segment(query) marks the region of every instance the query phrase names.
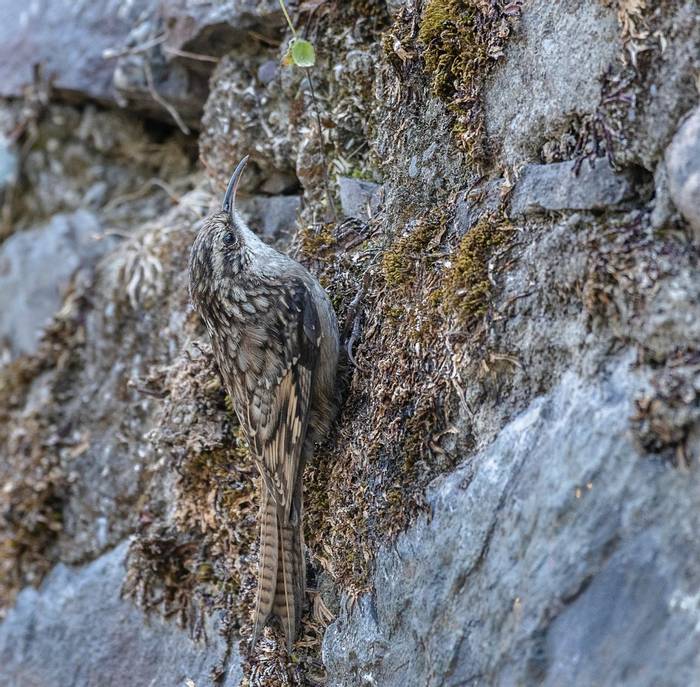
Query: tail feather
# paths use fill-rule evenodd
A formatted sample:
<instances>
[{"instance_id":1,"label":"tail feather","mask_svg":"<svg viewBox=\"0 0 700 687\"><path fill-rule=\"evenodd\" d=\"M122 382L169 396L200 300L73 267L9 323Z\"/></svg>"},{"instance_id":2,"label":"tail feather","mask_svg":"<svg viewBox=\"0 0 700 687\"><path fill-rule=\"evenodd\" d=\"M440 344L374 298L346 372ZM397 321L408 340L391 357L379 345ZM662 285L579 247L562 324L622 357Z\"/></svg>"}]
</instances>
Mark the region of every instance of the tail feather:
<instances>
[{"instance_id":1,"label":"tail feather","mask_svg":"<svg viewBox=\"0 0 700 687\"><path fill-rule=\"evenodd\" d=\"M278 568L277 585L273 607L273 611L279 618L287 640L287 645L290 650L299 628L303 607L305 581L304 576L301 572L304 568L303 557L299 535L300 527L290 524L284 525L278 523L280 534L279 564Z\"/></svg>"},{"instance_id":2,"label":"tail feather","mask_svg":"<svg viewBox=\"0 0 700 687\"><path fill-rule=\"evenodd\" d=\"M261 631L273 608L277 583L279 547L279 540L277 513L277 507L269 491L263 482L259 517L260 523L260 537L259 560L258 583L255 607L255 624L252 645L254 646Z\"/></svg>"},{"instance_id":3,"label":"tail feather","mask_svg":"<svg viewBox=\"0 0 700 687\"><path fill-rule=\"evenodd\" d=\"M283 511L278 508L263 482L260 515L260 556L255 614L255 626L252 647L256 642L258 637L270 615L274 613L279 619L287 640L287 646L290 651L298 631L302 616L305 588L305 568L301 527L301 505L299 497L293 507L293 521L283 522Z\"/></svg>"}]
</instances>

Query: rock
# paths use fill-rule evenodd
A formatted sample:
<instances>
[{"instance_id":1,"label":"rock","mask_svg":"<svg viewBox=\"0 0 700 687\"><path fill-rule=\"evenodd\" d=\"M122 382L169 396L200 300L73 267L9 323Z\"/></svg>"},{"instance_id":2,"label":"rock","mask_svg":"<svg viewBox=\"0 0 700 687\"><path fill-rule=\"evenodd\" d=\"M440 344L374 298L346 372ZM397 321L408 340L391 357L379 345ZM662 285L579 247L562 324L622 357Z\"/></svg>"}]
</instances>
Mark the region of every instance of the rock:
<instances>
[{"instance_id":1,"label":"rock","mask_svg":"<svg viewBox=\"0 0 700 687\"><path fill-rule=\"evenodd\" d=\"M152 90L171 105L186 125L198 130L205 101L209 93L209 79L218 59L237 46L251 41L250 32L274 42L278 37L278 31L284 20L278 2L229 1L222 3L201 3L190 0L165 0L153 12L145 13L126 38L126 46L138 49L131 53L120 56L115 65L114 83L122 105L128 104L161 119L174 123L172 115L154 98ZM146 50L138 50L139 46L146 45L162 32L164 40ZM152 79L152 88L148 81L148 70Z\"/></svg>"},{"instance_id":2,"label":"rock","mask_svg":"<svg viewBox=\"0 0 700 687\"><path fill-rule=\"evenodd\" d=\"M666 226L673 218L675 209L671 200L669 185L668 172L664 161L661 161L656 168L654 176L654 191L653 208L650 217L650 221L653 228L658 230Z\"/></svg>"},{"instance_id":3,"label":"rock","mask_svg":"<svg viewBox=\"0 0 700 687\"><path fill-rule=\"evenodd\" d=\"M205 105L202 121L203 131L199 141L200 153L210 173L215 174L220 187L225 188L233 168L242 157L250 155L251 159L241 182L241 191L256 192L264 182L268 182L267 191L274 194L298 186L297 178L303 179L299 173L295 174L296 159L289 136L290 102L283 96L282 79L287 78L280 69L274 75L266 74L267 83L258 85L256 79L259 71L275 54L269 51L249 56L225 56L217 65L211 80L212 87ZM318 140L314 132L309 132L312 150L318 152Z\"/></svg>"},{"instance_id":4,"label":"rock","mask_svg":"<svg viewBox=\"0 0 700 687\"><path fill-rule=\"evenodd\" d=\"M80 210L70 214L56 214L47 225L11 235L0 247L0 340L13 356L22 353L29 353L35 350L42 328L58 309L62 301L62 293L76 269L92 264L112 245L112 241L101 239L101 227L96 215L84 210Z\"/></svg>"},{"instance_id":5,"label":"rock","mask_svg":"<svg viewBox=\"0 0 700 687\"><path fill-rule=\"evenodd\" d=\"M600 98L600 81L610 64L615 61L620 49L619 29L615 10L595 0L569 0L553 3L548 0L533 0L523 12L519 30L507 44L505 58L485 89L485 110L487 130L495 148L500 148L503 162L510 165L533 160L544 143L558 132L574 113L579 116L596 111Z\"/></svg>"},{"instance_id":6,"label":"rock","mask_svg":"<svg viewBox=\"0 0 700 687\"><path fill-rule=\"evenodd\" d=\"M700 242L700 107L694 109L680 127L666 151L665 158L670 194L674 203L691 227L696 241Z\"/></svg>"},{"instance_id":7,"label":"rock","mask_svg":"<svg viewBox=\"0 0 700 687\"><path fill-rule=\"evenodd\" d=\"M192 0L164 0L160 5L160 17L167 28L167 36L165 44L167 48L220 56L242 41L249 40L248 33L253 31L272 38L284 20L279 4L276 0L227 0L223 2L192 2Z\"/></svg>"},{"instance_id":8,"label":"rock","mask_svg":"<svg viewBox=\"0 0 700 687\"><path fill-rule=\"evenodd\" d=\"M521 172L511 196L511 215L515 216L547 211L576 210L601 210L607 207L616 205L634 196L634 186L629 176L615 173L605 159L597 159L595 163L583 162L577 175L574 171L575 162L565 162L542 165L526 165Z\"/></svg>"},{"instance_id":9,"label":"rock","mask_svg":"<svg viewBox=\"0 0 700 687\"><path fill-rule=\"evenodd\" d=\"M654 11L653 29L657 40L644 41L651 49L646 59L653 53L649 71L645 75L643 92L637 96L636 105L632 105L626 117L629 128L623 145L616 146L619 151L618 161L625 165L632 163L653 170L687 112L698 103L696 76L700 67L700 25L697 0L679 0L666 6L660 11Z\"/></svg>"},{"instance_id":10,"label":"rock","mask_svg":"<svg viewBox=\"0 0 700 687\"><path fill-rule=\"evenodd\" d=\"M1 47L0 72L0 97L21 97L24 87L32 83L34 65L43 64L45 78L52 78L55 89L69 96L79 95L100 101L114 101L112 82L114 60L103 57L103 51L121 49L129 32L141 13L156 5L155 0L137 0L127 3L117 0L99 0L95 2L75 2L71 0L40 0L28 3L9 0L0 4L0 43Z\"/></svg>"},{"instance_id":11,"label":"rock","mask_svg":"<svg viewBox=\"0 0 700 687\"><path fill-rule=\"evenodd\" d=\"M19 168L19 163L17 149L6 136L0 134L0 193L7 187L16 184Z\"/></svg>"},{"instance_id":12,"label":"rock","mask_svg":"<svg viewBox=\"0 0 700 687\"><path fill-rule=\"evenodd\" d=\"M364 597L327 629L322 651L333 686L426 684L573 685L681 686L697 682L700 670L697 654L698 578L694 563L700 553L696 534L700 521L700 474L682 475L648 459L640 459L630 441L627 421L632 397L642 381L631 374L628 356L598 382L586 382L569 372L552 392L540 398L504 428L493 443L453 473L434 482L428 494L431 517L423 517L391 546L381 550L374 576L374 595Z\"/></svg>"},{"instance_id":13,"label":"rock","mask_svg":"<svg viewBox=\"0 0 700 687\"><path fill-rule=\"evenodd\" d=\"M339 192L342 212L347 217L366 221L376 213L381 203L382 193L382 187L375 183L360 180L349 177L338 177Z\"/></svg>"},{"instance_id":14,"label":"rock","mask_svg":"<svg viewBox=\"0 0 700 687\"><path fill-rule=\"evenodd\" d=\"M495 179L486 181L467 190L457 203L453 225L454 230L460 235L464 234L485 214L496 212L502 200L503 179Z\"/></svg>"},{"instance_id":15,"label":"rock","mask_svg":"<svg viewBox=\"0 0 700 687\"><path fill-rule=\"evenodd\" d=\"M128 542L124 542L98 559L84 566L73 568L60 564L55 567L38 590L27 588L21 592L14 607L0 625L0 675L4 683L24 687L52 687L56 685L74 685L82 687L100 687L128 685L164 685L209 684L209 671L226 655L225 641L213 627L207 627L210 644L194 643L185 631L157 616L148 618L128 601L120 598ZM233 648L228 668L220 684L231 687L239 683L241 675L237 650Z\"/></svg>"},{"instance_id":16,"label":"rock","mask_svg":"<svg viewBox=\"0 0 700 687\"><path fill-rule=\"evenodd\" d=\"M128 232L144 219L156 217L171 206L171 202L164 192L157 194L146 193L154 177L172 185L192 165L182 145L184 137L179 134L159 136L139 118L122 111L108 110L90 105L79 108L62 105L50 105L43 114L38 127L38 135L47 145L32 147L22 159L21 196L14 211L21 216L15 224L24 227L36 225L55 213L66 213L87 207L103 214L103 225Z\"/></svg>"},{"instance_id":17,"label":"rock","mask_svg":"<svg viewBox=\"0 0 700 687\"><path fill-rule=\"evenodd\" d=\"M270 0L260 3L250 1L218 3L201 3L188 0L136 0L128 3L112 0L85 3L66 0L43 0L23 5L13 0L0 6L0 38L3 49L0 62L0 97L21 97L24 87L32 83L34 64L43 64L45 78L52 78L55 89L73 99L79 97L136 108L155 117L172 123L172 118L165 108L152 97L145 70L150 69L154 88L160 96L173 105L185 122L197 128L208 90L208 81L216 59L247 38L250 29L274 39L283 21L279 4ZM214 62L181 55L182 51L203 54L214 58ZM164 39L147 49L141 48L163 33L165 27ZM133 53L123 54L127 48L137 48Z\"/></svg>"},{"instance_id":18,"label":"rock","mask_svg":"<svg viewBox=\"0 0 700 687\"><path fill-rule=\"evenodd\" d=\"M136 109L153 117L178 126L185 132L189 134L189 128L198 128L202 110L208 92L207 83L207 76L191 71L181 62L169 62L160 49L154 49L149 52L138 52L121 57L116 61L113 78L114 90L119 103L123 108ZM177 113L181 123L177 121L163 104L165 102ZM149 78L152 78L152 89L149 83ZM157 93L158 99L154 97L153 92ZM127 43L134 43L133 39Z\"/></svg>"},{"instance_id":19,"label":"rock","mask_svg":"<svg viewBox=\"0 0 700 687\"><path fill-rule=\"evenodd\" d=\"M250 199L241 200L241 211L251 227L268 241L280 238L288 238L292 236L296 227L297 218L301 205L301 198L297 196L286 196L256 196Z\"/></svg>"}]
</instances>

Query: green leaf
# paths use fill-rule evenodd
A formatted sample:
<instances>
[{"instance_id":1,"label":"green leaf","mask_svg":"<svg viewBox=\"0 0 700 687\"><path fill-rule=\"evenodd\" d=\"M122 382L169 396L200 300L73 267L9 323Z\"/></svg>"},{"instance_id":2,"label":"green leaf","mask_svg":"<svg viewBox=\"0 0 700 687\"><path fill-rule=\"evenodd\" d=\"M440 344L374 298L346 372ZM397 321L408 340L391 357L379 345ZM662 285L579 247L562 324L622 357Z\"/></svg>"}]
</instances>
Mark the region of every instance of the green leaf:
<instances>
[{"instance_id":1,"label":"green leaf","mask_svg":"<svg viewBox=\"0 0 700 687\"><path fill-rule=\"evenodd\" d=\"M296 38L298 39L293 39L290 45L291 56L294 62L297 66L306 68L314 66L315 62L315 50L312 44L307 40Z\"/></svg>"}]
</instances>

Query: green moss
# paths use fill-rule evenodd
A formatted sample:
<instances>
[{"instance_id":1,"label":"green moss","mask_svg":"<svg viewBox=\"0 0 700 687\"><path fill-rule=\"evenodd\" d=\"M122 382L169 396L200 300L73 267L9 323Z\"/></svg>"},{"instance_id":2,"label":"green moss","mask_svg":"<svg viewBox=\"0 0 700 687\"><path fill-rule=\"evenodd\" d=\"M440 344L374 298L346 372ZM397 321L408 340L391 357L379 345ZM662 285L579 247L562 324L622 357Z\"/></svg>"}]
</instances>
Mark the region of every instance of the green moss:
<instances>
[{"instance_id":1,"label":"green moss","mask_svg":"<svg viewBox=\"0 0 700 687\"><path fill-rule=\"evenodd\" d=\"M309 226L301 229L298 234L300 247L299 248L300 252L303 256L312 260L317 260L332 251L336 244L336 240L332 232L334 225L330 223L316 226Z\"/></svg>"},{"instance_id":2,"label":"green moss","mask_svg":"<svg viewBox=\"0 0 700 687\"><path fill-rule=\"evenodd\" d=\"M373 171L370 169L364 169L357 167L351 171L349 176L354 179L362 180L367 181L374 182L375 178Z\"/></svg>"},{"instance_id":3,"label":"green moss","mask_svg":"<svg viewBox=\"0 0 700 687\"><path fill-rule=\"evenodd\" d=\"M433 93L445 101L455 117L454 129L459 144L472 162L485 156L483 117L481 95L484 84L498 58L503 54L503 49L511 31L514 16L480 0L429 0L423 12L418 37L422 50L426 73L430 76Z\"/></svg>"},{"instance_id":4,"label":"green moss","mask_svg":"<svg viewBox=\"0 0 700 687\"><path fill-rule=\"evenodd\" d=\"M382 270L387 285L393 288L411 287L420 266L431 260L430 254L440 241L447 219L446 214L439 210L435 210L424 219L419 220L408 233L401 236L385 251L382 260Z\"/></svg>"},{"instance_id":5,"label":"green moss","mask_svg":"<svg viewBox=\"0 0 700 687\"><path fill-rule=\"evenodd\" d=\"M489 276L489 261L495 253L509 241L513 230L509 222L503 217L490 215L480 220L462 239L452 258L451 265L444 277L441 287L434 295L435 302L440 304L447 314L454 313L464 324L469 324L486 313L491 295L492 285Z\"/></svg>"}]
</instances>

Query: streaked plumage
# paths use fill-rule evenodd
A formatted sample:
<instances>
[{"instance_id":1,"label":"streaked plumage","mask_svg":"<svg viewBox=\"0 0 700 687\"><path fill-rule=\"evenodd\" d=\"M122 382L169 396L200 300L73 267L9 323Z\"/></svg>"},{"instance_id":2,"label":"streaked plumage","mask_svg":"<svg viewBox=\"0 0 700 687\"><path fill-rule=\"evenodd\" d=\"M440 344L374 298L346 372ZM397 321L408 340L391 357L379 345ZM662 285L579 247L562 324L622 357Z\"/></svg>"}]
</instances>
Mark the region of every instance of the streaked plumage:
<instances>
[{"instance_id":1,"label":"streaked plumage","mask_svg":"<svg viewBox=\"0 0 700 687\"><path fill-rule=\"evenodd\" d=\"M313 452L313 444L324 437L332 418L338 350L337 323L330 301L317 280L300 264L265 244L249 229L233 208L236 184L245 161L237 168L227 191L222 211L208 217L193 244L189 264L191 298L210 335L216 360L240 423L246 434L262 480L259 521L261 541L253 644L271 613L279 617L290 647L297 633L304 602L305 570L301 522L303 513L302 482L303 465Z\"/></svg>"}]
</instances>

